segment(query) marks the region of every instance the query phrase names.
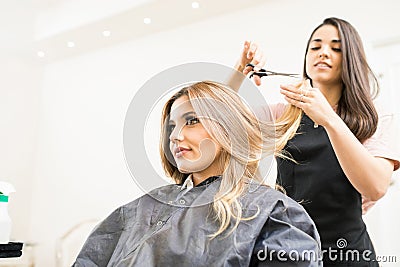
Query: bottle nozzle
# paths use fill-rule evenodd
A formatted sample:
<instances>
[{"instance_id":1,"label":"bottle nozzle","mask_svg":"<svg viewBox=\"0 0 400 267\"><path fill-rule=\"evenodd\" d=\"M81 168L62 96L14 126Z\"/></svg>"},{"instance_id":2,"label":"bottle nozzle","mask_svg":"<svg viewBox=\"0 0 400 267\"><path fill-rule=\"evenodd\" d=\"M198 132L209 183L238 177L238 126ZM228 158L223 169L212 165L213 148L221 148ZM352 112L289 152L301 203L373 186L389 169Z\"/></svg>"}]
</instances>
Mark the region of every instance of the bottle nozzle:
<instances>
[{"instance_id":1,"label":"bottle nozzle","mask_svg":"<svg viewBox=\"0 0 400 267\"><path fill-rule=\"evenodd\" d=\"M15 192L15 189L13 185L9 183L0 181L0 202L8 202L8 198L9 194Z\"/></svg>"}]
</instances>

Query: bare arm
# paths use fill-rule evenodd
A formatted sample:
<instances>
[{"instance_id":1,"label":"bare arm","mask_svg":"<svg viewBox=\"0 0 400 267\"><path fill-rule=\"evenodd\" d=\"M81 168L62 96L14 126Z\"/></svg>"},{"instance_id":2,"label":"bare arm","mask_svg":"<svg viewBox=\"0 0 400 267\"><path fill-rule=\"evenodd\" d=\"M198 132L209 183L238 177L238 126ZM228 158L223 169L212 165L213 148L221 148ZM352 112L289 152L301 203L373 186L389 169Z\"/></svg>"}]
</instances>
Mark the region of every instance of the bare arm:
<instances>
[{"instance_id":1,"label":"bare arm","mask_svg":"<svg viewBox=\"0 0 400 267\"><path fill-rule=\"evenodd\" d=\"M368 200L376 201L382 197L386 192L389 186L394 167L394 162L385 158L375 157L365 148L353 134L344 122L331 107L327 100L318 88L312 88L308 81L306 95L302 95L304 88L297 88L291 85L281 86L281 92L289 103L300 108L317 124L324 126L341 167L354 188Z\"/></svg>"},{"instance_id":2,"label":"bare arm","mask_svg":"<svg viewBox=\"0 0 400 267\"><path fill-rule=\"evenodd\" d=\"M329 137L333 148L340 164L344 172L354 187L363 195L368 199L375 201L383 197L389 187L392 174L394 167L394 163L390 160L383 158L372 156L362 144L357 139L339 116L337 116L324 126Z\"/></svg>"},{"instance_id":3,"label":"bare arm","mask_svg":"<svg viewBox=\"0 0 400 267\"><path fill-rule=\"evenodd\" d=\"M265 58L263 52L260 50L258 45L249 41L245 41L243 47L241 54L237 62L234 67L235 70L230 77L227 82L228 85L237 92L239 89L245 77L251 70L250 66L246 68L245 66L250 63L257 67L254 68L262 68L265 63ZM255 74L254 79L255 85L261 85L261 78Z\"/></svg>"}]
</instances>

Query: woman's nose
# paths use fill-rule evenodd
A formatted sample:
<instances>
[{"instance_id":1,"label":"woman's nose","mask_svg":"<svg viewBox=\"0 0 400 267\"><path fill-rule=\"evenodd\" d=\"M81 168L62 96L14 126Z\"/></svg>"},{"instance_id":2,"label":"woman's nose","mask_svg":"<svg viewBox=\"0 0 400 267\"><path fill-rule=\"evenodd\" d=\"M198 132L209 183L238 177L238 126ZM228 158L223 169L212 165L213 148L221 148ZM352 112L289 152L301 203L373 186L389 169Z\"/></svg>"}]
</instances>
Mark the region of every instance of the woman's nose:
<instances>
[{"instance_id":1,"label":"woman's nose","mask_svg":"<svg viewBox=\"0 0 400 267\"><path fill-rule=\"evenodd\" d=\"M184 127L174 127L174 128L171 133L169 138L171 142L182 141L183 139L182 128Z\"/></svg>"},{"instance_id":2,"label":"woman's nose","mask_svg":"<svg viewBox=\"0 0 400 267\"><path fill-rule=\"evenodd\" d=\"M325 46L323 46L320 50L319 57L329 57L329 47Z\"/></svg>"}]
</instances>

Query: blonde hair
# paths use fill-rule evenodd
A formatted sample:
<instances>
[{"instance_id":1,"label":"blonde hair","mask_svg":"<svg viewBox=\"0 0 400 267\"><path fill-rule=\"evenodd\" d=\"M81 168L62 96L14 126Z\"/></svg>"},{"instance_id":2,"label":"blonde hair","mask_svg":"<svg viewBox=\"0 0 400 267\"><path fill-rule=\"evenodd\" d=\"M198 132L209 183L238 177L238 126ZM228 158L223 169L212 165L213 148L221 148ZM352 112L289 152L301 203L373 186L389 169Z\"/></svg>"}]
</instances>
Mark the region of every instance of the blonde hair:
<instances>
[{"instance_id":1,"label":"blonde hair","mask_svg":"<svg viewBox=\"0 0 400 267\"><path fill-rule=\"evenodd\" d=\"M294 137L300 124L303 113L301 109L293 105L287 105L282 115L275 121L276 131L280 138L276 139L276 153L279 157L279 153L281 153L280 156L288 159L293 160L290 156L285 154L284 148L286 144L290 139ZM304 80L294 85L298 88L305 87L305 80Z\"/></svg>"},{"instance_id":2,"label":"blonde hair","mask_svg":"<svg viewBox=\"0 0 400 267\"><path fill-rule=\"evenodd\" d=\"M258 174L258 164L263 155L273 153L275 149L275 136L274 125L258 121L256 117L233 90L219 83L208 81L196 83L182 89L169 99L164 107L162 117L162 129L160 147L160 153L164 169L167 175L174 179L175 183L182 184L189 174L184 174L179 171L169 148L169 134L167 124L172 105L176 99L186 95L193 107L203 126L212 138L222 147L221 158L221 163L224 169L219 190L214 197L213 208L216 218L220 223L219 229L209 237L214 238L226 230L234 219L234 225L229 234L237 227L240 221L254 218L258 213L250 218L243 218L241 205L239 199L249 182L254 181L264 185L263 179Z\"/></svg>"}]
</instances>

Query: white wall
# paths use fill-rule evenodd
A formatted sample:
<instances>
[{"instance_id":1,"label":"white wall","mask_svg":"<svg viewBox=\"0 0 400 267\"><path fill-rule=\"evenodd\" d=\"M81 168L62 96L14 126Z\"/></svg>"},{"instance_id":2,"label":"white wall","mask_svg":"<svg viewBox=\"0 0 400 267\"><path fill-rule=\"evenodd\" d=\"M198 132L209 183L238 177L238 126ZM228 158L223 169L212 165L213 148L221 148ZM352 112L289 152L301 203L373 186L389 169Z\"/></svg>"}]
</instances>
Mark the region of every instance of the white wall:
<instances>
[{"instance_id":1,"label":"white wall","mask_svg":"<svg viewBox=\"0 0 400 267\"><path fill-rule=\"evenodd\" d=\"M34 164L34 154L36 143L39 97L40 99L40 85L42 78L41 71L42 67L36 61L25 57L24 48L30 45L29 39L33 34L33 27L29 27L34 16L24 8L30 6L26 0L8 2L0 2L0 120L0 180L10 182L15 186L17 193L10 195L10 215L14 220L12 237L16 239L22 239L29 235L30 209L29 203L32 195L32 183Z\"/></svg>"},{"instance_id":2,"label":"white wall","mask_svg":"<svg viewBox=\"0 0 400 267\"><path fill-rule=\"evenodd\" d=\"M41 72L37 65L22 60L10 59L7 55L3 55L0 70L1 75L0 84L0 125L1 129L0 134L0 180L9 182L13 184L17 192L10 195L10 216L14 219L12 237L16 239L22 239L29 235L30 212L31 212L29 203L33 193L32 191L34 166L34 153L36 145L37 125L38 116L37 111L40 94L39 85L41 76Z\"/></svg>"},{"instance_id":3,"label":"white wall","mask_svg":"<svg viewBox=\"0 0 400 267\"><path fill-rule=\"evenodd\" d=\"M320 1L310 0L298 1L282 0L278 1L267 1L264 5L174 29L53 63L45 65L43 75L33 72L31 79L43 78L33 84L42 86L40 91L24 89L21 93L30 97L22 102L28 105L28 118L18 113L20 97L12 97L9 103L14 118L22 123L13 131L26 133L29 137L22 145L17 134L12 142L31 151L37 146L34 162L23 158L26 165L32 164L32 175L25 175L17 181L20 194L26 194L24 204L18 202L18 211L13 210L15 225L29 225L29 235L19 226L15 236L22 239L26 233L32 241L37 242L38 266L54 266L54 241L76 223L88 218L103 218L115 208L135 198L141 194L129 174L124 161L122 142L122 133L125 113L134 94L146 81L159 72L175 65L195 61L207 61L233 65L245 39L257 40L265 50L268 58L268 67L273 70L300 73L306 41L313 28L327 16L337 16L347 19L356 26L369 48L374 41L400 35L397 20L400 4L394 0L370 1ZM277 102L280 98L277 88L280 80L272 80L267 84L262 86L261 90L269 90L271 102ZM30 211L32 218L18 215L27 201L31 201ZM15 170L22 160L16 156L4 160ZM40 99L40 108L31 105L29 99ZM8 83L22 82L14 75ZM36 132L33 123L37 117L39 125ZM396 243L387 235L387 242ZM368 48L370 54L374 49Z\"/></svg>"}]
</instances>

